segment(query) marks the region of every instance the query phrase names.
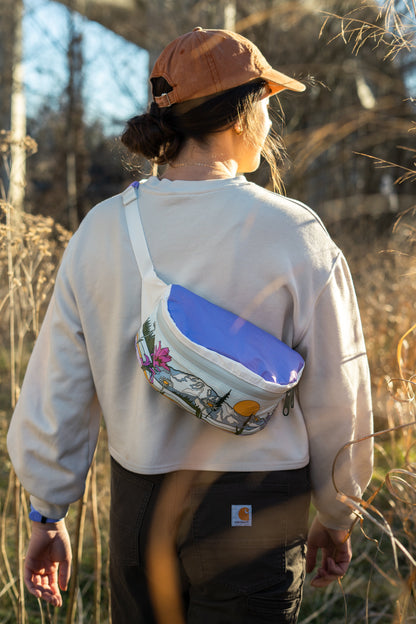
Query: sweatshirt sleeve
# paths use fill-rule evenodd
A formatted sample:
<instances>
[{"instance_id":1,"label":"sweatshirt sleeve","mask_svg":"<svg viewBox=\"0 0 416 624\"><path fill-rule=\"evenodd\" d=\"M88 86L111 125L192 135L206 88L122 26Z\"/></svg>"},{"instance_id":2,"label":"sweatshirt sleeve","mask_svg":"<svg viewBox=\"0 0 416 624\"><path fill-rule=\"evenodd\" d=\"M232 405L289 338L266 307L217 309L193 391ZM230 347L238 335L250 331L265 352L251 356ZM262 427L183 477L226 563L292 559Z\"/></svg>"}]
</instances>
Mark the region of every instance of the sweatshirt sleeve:
<instances>
[{"instance_id":1,"label":"sweatshirt sleeve","mask_svg":"<svg viewBox=\"0 0 416 624\"><path fill-rule=\"evenodd\" d=\"M100 420L100 411L90 368L87 350L71 276L72 256L72 238L64 255L50 303L28 365L18 402L12 417L7 439L8 449L16 474L25 488L30 493L33 506L43 515L53 518L65 516L69 504L83 495L85 480L94 452L98 436Z\"/></svg>"},{"instance_id":2,"label":"sweatshirt sleeve","mask_svg":"<svg viewBox=\"0 0 416 624\"><path fill-rule=\"evenodd\" d=\"M371 434L373 429L370 380L368 364L356 297L349 269L341 253L335 262L330 276L316 302L306 331L298 347L306 362L305 370L299 388L299 398L308 431L313 500L321 522L329 528L349 528L354 517L349 507L337 499L337 491L360 498L371 477L373 461L373 447L372 438L362 439ZM337 453L342 450L334 465ZM348 446L352 440L357 442Z\"/></svg>"}]
</instances>

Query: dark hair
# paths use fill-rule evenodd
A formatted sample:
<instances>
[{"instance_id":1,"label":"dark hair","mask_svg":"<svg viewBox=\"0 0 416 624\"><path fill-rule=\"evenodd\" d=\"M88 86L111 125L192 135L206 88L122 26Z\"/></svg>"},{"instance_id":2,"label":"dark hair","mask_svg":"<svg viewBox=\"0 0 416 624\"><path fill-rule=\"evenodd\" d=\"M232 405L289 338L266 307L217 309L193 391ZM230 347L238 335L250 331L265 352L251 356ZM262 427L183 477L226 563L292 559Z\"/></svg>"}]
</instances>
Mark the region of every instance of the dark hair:
<instances>
[{"instance_id":1,"label":"dark hair","mask_svg":"<svg viewBox=\"0 0 416 624\"><path fill-rule=\"evenodd\" d=\"M207 100L181 103L164 108L160 108L153 102L146 113L129 119L120 141L133 153L140 155L157 164L168 164L176 159L187 140L191 138L203 143L210 134L228 129L238 121L242 121L248 136L255 144L256 128L256 120L253 114L254 104L268 94L267 81L259 79L221 93ZM263 154L271 169L272 177L275 187L280 188L280 177L277 171L277 162L280 158L281 146L277 140L269 137ZM153 96L157 96L170 91L171 87L164 78L153 78L152 83Z\"/></svg>"}]
</instances>

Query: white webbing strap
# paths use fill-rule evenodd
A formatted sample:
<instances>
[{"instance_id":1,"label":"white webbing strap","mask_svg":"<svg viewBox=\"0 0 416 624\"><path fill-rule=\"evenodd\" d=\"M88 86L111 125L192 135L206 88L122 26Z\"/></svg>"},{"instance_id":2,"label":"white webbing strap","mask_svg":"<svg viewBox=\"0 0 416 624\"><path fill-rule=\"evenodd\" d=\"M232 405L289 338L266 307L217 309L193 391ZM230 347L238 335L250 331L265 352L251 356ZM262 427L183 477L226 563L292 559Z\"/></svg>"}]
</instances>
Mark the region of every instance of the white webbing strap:
<instances>
[{"instance_id":1,"label":"white webbing strap","mask_svg":"<svg viewBox=\"0 0 416 624\"><path fill-rule=\"evenodd\" d=\"M122 194L122 196L130 239L136 260L142 280L141 315L142 323L150 315L160 297L166 290L167 286L155 273L144 232L139 210L138 197L138 189L130 185Z\"/></svg>"}]
</instances>

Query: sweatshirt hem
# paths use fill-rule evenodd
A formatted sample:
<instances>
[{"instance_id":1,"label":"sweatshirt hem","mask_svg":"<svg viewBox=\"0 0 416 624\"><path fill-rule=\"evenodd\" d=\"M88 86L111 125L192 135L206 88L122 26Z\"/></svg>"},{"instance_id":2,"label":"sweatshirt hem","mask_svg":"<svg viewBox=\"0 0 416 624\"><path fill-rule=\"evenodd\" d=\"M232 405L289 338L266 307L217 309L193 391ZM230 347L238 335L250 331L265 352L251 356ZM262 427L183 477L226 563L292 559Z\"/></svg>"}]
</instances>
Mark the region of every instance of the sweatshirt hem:
<instances>
[{"instance_id":1,"label":"sweatshirt hem","mask_svg":"<svg viewBox=\"0 0 416 624\"><path fill-rule=\"evenodd\" d=\"M198 462L186 462L182 464L179 462L157 465L143 465L130 463L113 448L109 446L109 452L112 458L124 468L129 471L139 474L163 474L180 470L193 470L216 471L239 472L260 472L274 470L293 470L303 468L309 464L309 455L295 461L275 462L268 462L262 463L257 460L252 466L242 462L234 462L230 463L224 462L208 462L204 463Z\"/></svg>"}]
</instances>

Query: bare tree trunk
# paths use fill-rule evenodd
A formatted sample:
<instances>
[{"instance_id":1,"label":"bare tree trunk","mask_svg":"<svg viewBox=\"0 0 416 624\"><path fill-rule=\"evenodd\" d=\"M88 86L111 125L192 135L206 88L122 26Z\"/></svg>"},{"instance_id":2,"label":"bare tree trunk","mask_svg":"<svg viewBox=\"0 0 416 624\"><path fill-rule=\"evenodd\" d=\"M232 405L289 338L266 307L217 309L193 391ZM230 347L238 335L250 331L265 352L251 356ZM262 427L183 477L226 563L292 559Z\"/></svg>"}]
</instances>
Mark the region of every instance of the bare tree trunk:
<instances>
[{"instance_id":1,"label":"bare tree trunk","mask_svg":"<svg viewBox=\"0 0 416 624\"><path fill-rule=\"evenodd\" d=\"M232 31L235 31L236 21L236 0L225 0L224 7L224 29Z\"/></svg>"},{"instance_id":2,"label":"bare tree trunk","mask_svg":"<svg viewBox=\"0 0 416 624\"><path fill-rule=\"evenodd\" d=\"M72 12L68 17L69 22L68 63L69 74L67 90L67 145L66 156L67 190L67 209L69 229L73 231L77 228L84 215L83 205L84 201L83 196L85 188L85 155L83 113L83 97L82 93L83 81L83 65L82 34L77 28Z\"/></svg>"},{"instance_id":3,"label":"bare tree trunk","mask_svg":"<svg viewBox=\"0 0 416 624\"><path fill-rule=\"evenodd\" d=\"M26 126L26 110L23 80L22 47L22 30L23 0L15 0L14 9L15 13L14 18L13 72L12 77L11 110L11 129L12 133L11 156L11 166L9 188L9 201L14 206L16 213L21 213L23 209L25 190L26 166L26 152L25 148Z\"/></svg>"},{"instance_id":4,"label":"bare tree trunk","mask_svg":"<svg viewBox=\"0 0 416 624\"><path fill-rule=\"evenodd\" d=\"M210 14L211 27L234 31L236 22L236 0L218 0L220 1L211 5L209 10L211 15Z\"/></svg>"},{"instance_id":5,"label":"bare tree trunk","mask_svg":"<svg viewBox=\"0 0 416 624\"><path fill-rule=\"evenodd\" d=\"M13 72L13 50L14 28L14 17L15 9L13 0L2 0L0 3L0 129L10 130L11 89Z\"/></svg>"}]
</instances>

